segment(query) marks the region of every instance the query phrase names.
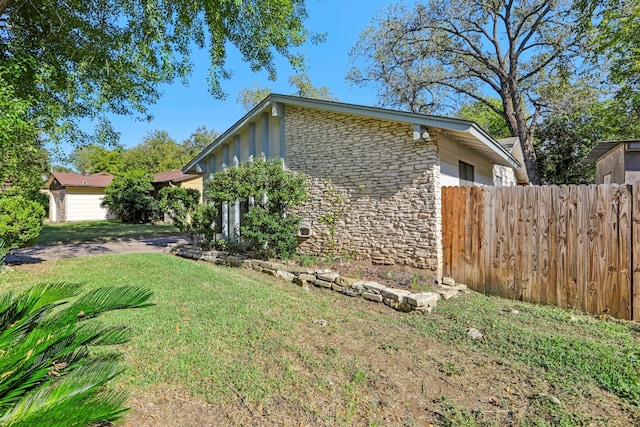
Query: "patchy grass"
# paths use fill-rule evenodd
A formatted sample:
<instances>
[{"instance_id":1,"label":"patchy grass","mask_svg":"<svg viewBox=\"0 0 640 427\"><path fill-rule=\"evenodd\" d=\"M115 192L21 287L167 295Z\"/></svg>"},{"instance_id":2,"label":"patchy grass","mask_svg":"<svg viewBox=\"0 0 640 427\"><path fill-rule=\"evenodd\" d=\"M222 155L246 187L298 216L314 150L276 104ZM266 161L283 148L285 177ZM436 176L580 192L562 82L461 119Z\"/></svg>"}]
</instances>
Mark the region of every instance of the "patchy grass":
<instances>
[{"instance_id":1,"label":"patchy grass","mask_svg":"<svg viewBox=\"0 0 640 427\"><path fill-rule=\"evenodd\" d=\"M105 242L117 240L169 236L179 234L178 230L173 225L157 224L126 224L119 221L84 221L77 222L51 223L45 224L42 232L34 244L41 245L70 244L84 242Z\"/></svg>"},{"instance_id":2,"label":"patchy grass","mask_svg":"<svg viewBox=\"0 0 640 427\"><path fill-rule=\"evenodd\" d=\"M153 289L155 307L107 315L104 323L129 324L136 336L124 349L127 368L114 387L123 387L131 391L129 425L229 425L412 426L429 425L473 426L638 425L640 421L640 325L629 322L602 320L565 311L502 300L473 293L440 303L431 315L399 313L378 304L315 288L307 292L297 286L247 270L228 269L159 254L137 254L88 257L21 267L0 275L0 288L22 288L41 281L85 282L92 286L134 284ZM465 332L471 326L483 332L484 338L473 341Z\"/></svg>"}]
</instances>

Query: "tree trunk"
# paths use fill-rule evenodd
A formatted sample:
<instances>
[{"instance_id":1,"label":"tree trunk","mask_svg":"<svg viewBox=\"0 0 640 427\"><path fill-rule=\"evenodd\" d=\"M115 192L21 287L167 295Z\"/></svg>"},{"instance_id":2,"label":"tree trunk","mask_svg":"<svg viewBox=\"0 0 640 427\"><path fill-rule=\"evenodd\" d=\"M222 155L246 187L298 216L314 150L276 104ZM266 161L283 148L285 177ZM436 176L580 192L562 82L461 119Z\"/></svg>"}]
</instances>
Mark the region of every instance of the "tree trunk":
<instances>
[{"instance_id":1,"label":"tree trunk","mask_svg":"<svg viewBox=\"0 0 640 427\"><path fill-rule=\"evenodd\" d=\"M7 8L8 8L9 4L13 2L15 0L0 0L0 16L2 16Z\"/></svg>"}]
</instances>

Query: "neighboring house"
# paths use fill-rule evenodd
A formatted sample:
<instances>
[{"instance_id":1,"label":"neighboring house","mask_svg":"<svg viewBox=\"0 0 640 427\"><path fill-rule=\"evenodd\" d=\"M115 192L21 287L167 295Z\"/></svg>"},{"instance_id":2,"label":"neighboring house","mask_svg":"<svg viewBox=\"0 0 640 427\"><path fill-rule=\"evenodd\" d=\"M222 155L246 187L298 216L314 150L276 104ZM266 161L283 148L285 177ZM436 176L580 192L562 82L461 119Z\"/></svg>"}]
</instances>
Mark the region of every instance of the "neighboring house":
<instances>
[{"instance_id":1,"label":"neighboring house","mask_svg":"<svg viewBox=\"0 0 640 427\"><path fill-rule=\"evenodd\" d=\"M640 179L640 140L629 140L625 141L605 141L597 143L583 161L585 163L596 162L596 184L619 184L626 183L631 184Z\"/></svg>"},{"instance_id":2,"label":"neighboring house","mask_svg":"<svg viewBox=\"0 0 640 427\"><path fill-rule=\"evenodd\" d=\"M57 172L51 172L45 186L49 193L49 220L53 222L96 220L115 219L109 214L107 209L100 206L104 196L105 187L113 180L113 175L107 173L85 174L80 174Z\"/></svg>"},{"instance_id":3,"label":"neighboring house","mask_svg":"<svg viewBox=\"0 0 640 427\"><path fill-rule=\"evenodd\" d=\"M178 186L180 187L197 189L200 193L200 200L202 203L203 183L203 178L201 174L186 174L179 170L172 170L170 171L162 172L154 174L153 179L153 184L156 194L164 187L171 186Z\"/></svg>"},{"instance_id":4,"label":"neighboring house","mask_svg":"<svg viewBox=\"0 0 640 427\"><path fill-rule=\"evenodd\" d=\"M496 140L520 163L520 167L515 169L511 167L497 164L493 165L494 186L528 185L530 184L524 161L524 156L520 142L519 137L510 137Z\"/></svg>"},{"instance_id":5,"label":"neighboring house","mask_svg":"<svg viewBox=\"0 0 640 427\"><path fill-rule=\"evenodd\" d=\"M346 217L338 226L336 247L354 251L356 257L381 264L404 264L432 270L435 277L441 277L442 259L441 228L441 185L494 185L493 165L516 169L522 166L513 155L477 125L470 121L326 101L271 94L182 169L186 173L202 173L206 179L227 165L246 161L252 156L280 157L288 169L304 173L308 178L309 200L296 211L305 224L302 236L301 250L312 253L327 251L329 235L327 228L318 219L332 208L327 196L330 188L345 195ZM222 232L233 236L239 229L239 203L223 209Z\"/></svg>"}]
</instances>

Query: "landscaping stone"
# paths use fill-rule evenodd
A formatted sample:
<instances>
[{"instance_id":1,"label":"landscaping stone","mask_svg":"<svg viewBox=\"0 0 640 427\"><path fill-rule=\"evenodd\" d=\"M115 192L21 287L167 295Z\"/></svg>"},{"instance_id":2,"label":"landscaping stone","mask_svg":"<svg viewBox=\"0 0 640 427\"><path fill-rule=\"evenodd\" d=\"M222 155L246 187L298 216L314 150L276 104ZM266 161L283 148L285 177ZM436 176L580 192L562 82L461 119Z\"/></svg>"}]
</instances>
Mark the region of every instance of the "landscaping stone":
<instances>
[{"instance_id":1,"label":"landscaping stone","mask_svg":"<svg viewBox=\"0 0 640 427\"><path fill-rule=\"evenodd\" d=\"M455 286L455 281L453 278L447 277L443 277L442 280L442 284L450 286Z\"/></svg>"},{"instance_id":2,"label":"landscaping stone","mask_svg":"<svg viewBox=\"0 0 640 427\"><path fill-rule=\"evenodd\" d=\"M262 271L264 273L271 276L276 276L276 270L271 269L267 268L263 268Z\"/></svg>"},{"instance_id":3,"label":"landscaping stone","mask_svg":"<svg viewBox=\"0 0 640 427\"><path fill-rule=\"evenodd\" d=\"M371 293L373 293L380 294L382 290L386 289L387 287L383 285L376 282L364 282L362 286L366 289Z\"/></svg>"},{"instance_id":4,"label":"landscaping stone","mask_svg":"<svg viewBox=\"0 0 640 427\"><path fill-rule=\"evenodd\" d=\"M316 280L316 276L311 274L300 274L298 277L302 280L304 281L311 282L315 280Z\"/></svg>"},{"instance_id":5,"label":"landscaping stone","mask_svg":"<svg viewBox=\"0 0 640 427\"><path fill-rule=\"evenodd\" d=\"M294 274L287 271L279 270L277 270L275 276L281 278L290 282L295 278L295 275Z\"/></svg>"},{"instance_id":6,"label":"landscaping stone","mask_svg":"<svg viewBox=\"0 0 640 427\"><path fill-rule=\"evenodd\" d=\"M437 292L441 295L442 299L447 300L452 298L457 297L458 293L459 293L457 290L453 289L441 289Z\"/></svg>"},{"instance_id":7,"label":"landscaping stone","mask_svg":"<svg viewBox=\"0 0 640 427\"><path fill-rule=\"evenodd\" d=\"M317 286L327 288L331 288L332 286L332 282L325 281L320 279L314 279L312 283Z\"/></svg>"},{"instance_id":8,"label":"landscaping stone","mask_svg":"<svg viewBox=\"0 0 640 427\"><path fill-rule=\"evenodd\" d=\"M360 296L360 292L357 290L350 287L345 287L343 286L342 294L343 293L348 296L355 297Z\"/></svg>"},{"instance_id":9,"label":"landscaping stone","mask_svg":"<svg viewBox=\"0 0 640 427\"><path fill-rule=\"evenodd\" d=\"M357 290L359 291L363 291L364 289L364 281L357 281L351 285L352 288Z\"/></svg>"},{"instance_id":10,"label":"landscaping stone","mask_svg":"<svg viewBox=\"0 0 640 427\"><path fill-rule=\"evenodd\" d=\"M350 287L355 283L359 281L359 279L346 276L340 276L334 281L338 284L345 287Z\"/></svg>"},{"instance_id":11,"label":"landscaping stone","mask_svg":"<svg viewBox=\"0 0 640 427\"><path fill-rule=\"evenodd\" d=\"M299 277L295 277L292 282L300 286L304 286L307 285L308 287L308 282L305 280L300 279Z\"/></svg>"},{"instance_id":12,"label":"landscaping stone","mask_svg":"<svg viewBox=\"0 0 640 427\"><path fill-rule=\"evenodd\" d=\"M404 302L404 299L406 296L411 294L411 292L407 290L390 288L386 288L381 291L381 293L384 298L399 302L401 303Z\"/></svg>"},{"instance_id":13,"label":"landscaping stone","mask_svg":"<svg viewBox=\"0 0 640 427\"><path fill-rule=\"evenodd\" d=\"M362 294L362 297L367 300L378 302L382 302L384 300L383 299L382 295L374 293L368 292L366 292Z\"/></svg>"},{"instance_id":14,"label":"landscaping stone","mask_svg":"<svg viewBox=\"0 0 640 427\"><path fill-rule=\"evenodd\" d=\"M316 275L318 279L330 282L334 282L339 276L339 274L334 272L327 272L325 273L316 273Z\"/></svg>"},{"instance_id":15,"label":"landscaping stone","mask_svg":"<svg viewBox=\"0 0 640 427\"><path fill-rule=\"evenodd\" d=\"M313 271L312 270L306 267L299 266L295 265L288 265L290 266L286 266L286 271L287 271L296 275L305 274L309 274Z\"/></svg>"},{"instance_id":16,"label":"landscaping stone","mask_svg":"<svg viewBox=\"0 0 640 427\"><path fill-rule=\"evenodd\" d=\"M331 288L335 291L342 293L343 293L344 287L333 282Z\"/></svg>"},{"instance_id":17,"label":"landscaping stone","mask_svg":"<svg viewBox=\"0 0 640 427\"><path fill-rule=\"evenodd\" d=\"M483 335L478 329L474 328L468 328L466 332L472 339L479 339L483 337Z\"/></svg>"},{"instance_id":18,"label":"landscaping stone","mask_svg":"<svg viewBox=\"0 0 640 427\"><path fill-rule=\"evenodd\" d=\"M435 293L431 292L425 292L427 293L411 294L404 297L407 303L415 307L419 307L436 304L439 299L439 295Z\"/></svg>"}]
</instances>

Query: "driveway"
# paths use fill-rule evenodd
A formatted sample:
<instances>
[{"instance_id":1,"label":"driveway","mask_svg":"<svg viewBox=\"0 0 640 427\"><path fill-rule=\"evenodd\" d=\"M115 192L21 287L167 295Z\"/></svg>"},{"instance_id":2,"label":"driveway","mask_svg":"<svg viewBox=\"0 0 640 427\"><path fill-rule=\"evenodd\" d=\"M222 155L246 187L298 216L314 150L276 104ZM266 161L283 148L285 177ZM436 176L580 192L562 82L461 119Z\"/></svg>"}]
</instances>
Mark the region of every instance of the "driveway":
<instances>
[{"instance_id":1,"label":"driveway","mask_svg":"<svg viewBox=\"0 0 640 427\"><path fill-rule=\"evenodd\" d=\"M66 245L38 245L25 248L17 249L7 256L5 260L7 264L17 264L36 263L58 259L107 254L146 253L162 253L167 252L173 245L190 242L186 236L170 236L166 237L139 239L129 239L110 242L81 243Z\"/></svg>"}]
</instances>

